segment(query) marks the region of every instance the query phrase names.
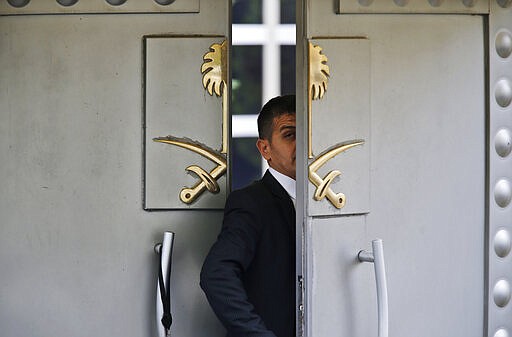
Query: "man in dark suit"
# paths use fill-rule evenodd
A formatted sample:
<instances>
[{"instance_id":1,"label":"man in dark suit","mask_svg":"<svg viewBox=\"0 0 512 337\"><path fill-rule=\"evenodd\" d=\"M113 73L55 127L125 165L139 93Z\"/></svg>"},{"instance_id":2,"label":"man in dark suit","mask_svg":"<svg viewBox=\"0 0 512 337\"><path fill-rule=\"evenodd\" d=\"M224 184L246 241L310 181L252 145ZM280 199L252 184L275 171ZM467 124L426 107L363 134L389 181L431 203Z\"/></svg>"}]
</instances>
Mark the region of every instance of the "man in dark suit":
<instances>
[{"instance_id":1,"label":"man in dark suit","mask_svg":"<svg viewBox=\"0 0 512 337\"><path fill-rule=\"evenodd\" d=\"M274 97L263 107L258 118L259 138L256 145L264 159L269 163L269 168L262 179L242 189L231 193L226 202L222 230L205 260L201 273L201 285L214 311L226 328L228 337L295 337L295 207L295 95Z\"/></svg>"}]
</instances>

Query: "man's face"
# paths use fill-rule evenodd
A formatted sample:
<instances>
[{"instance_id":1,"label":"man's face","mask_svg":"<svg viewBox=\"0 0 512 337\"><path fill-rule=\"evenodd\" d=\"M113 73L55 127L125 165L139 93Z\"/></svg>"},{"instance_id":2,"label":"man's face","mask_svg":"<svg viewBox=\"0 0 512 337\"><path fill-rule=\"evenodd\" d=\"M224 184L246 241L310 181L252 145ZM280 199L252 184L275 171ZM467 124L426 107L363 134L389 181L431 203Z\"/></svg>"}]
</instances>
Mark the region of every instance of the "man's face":
<instances>
[{"instance_id":1,"label":"man's face","mask_svg":"<svg viewBox=\"0 0 512 337\"><path fill-rule=\"evenodd\" d=\"M294 179L296 178L296 168L295 164L296 152L296 121L295 114L283 114L273 119L273 126L272 135L270 140L264 139L259 139L257 142L257 146L261 154L267 161L270 167L283 174Z\"/></svg>"}]
</instances>

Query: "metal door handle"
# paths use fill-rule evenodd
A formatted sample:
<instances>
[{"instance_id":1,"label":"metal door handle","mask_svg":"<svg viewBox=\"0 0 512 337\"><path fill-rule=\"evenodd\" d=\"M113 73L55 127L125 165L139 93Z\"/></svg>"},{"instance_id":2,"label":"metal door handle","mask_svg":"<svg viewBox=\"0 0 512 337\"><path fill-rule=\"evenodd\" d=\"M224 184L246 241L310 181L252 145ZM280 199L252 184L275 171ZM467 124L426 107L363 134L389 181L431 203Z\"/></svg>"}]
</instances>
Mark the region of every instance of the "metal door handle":
<instances>
[{"instance_id":1,"label":"metal door handle","mask_svg":"<svg viewBox=\"0 0 512 337\"><path fill-rule=\"evenodd\" d=\"M170 325L172 322L172 318L170 314L170 280L172 261L172 253L174 241L174 232L164 232L163 241L154 247L155 253L160 256L159 265L159 280L157 281L156 304L156 317L158 336L161 337L170 336ZM164 319L170 319L168 323L168 327L164 326ZM160 285L160 272L161 274L163 289L162 293ZM164 318L165 314L169 314Z\"/></svg>"},{"instance_id":2,"label":"metal door handle","mask_svg":"<svg viewBox=\"0 0 512 337\"><path fill-rule=\"evenodd\" d=\"M377 295L378 317L378 337L388 337L388 303L387 288L382 240L380 239L372 240L372 252L361 250L358 254L358 260L361 262L370 262L374 263L375 274Z\"/></svg>"}]
</instances>

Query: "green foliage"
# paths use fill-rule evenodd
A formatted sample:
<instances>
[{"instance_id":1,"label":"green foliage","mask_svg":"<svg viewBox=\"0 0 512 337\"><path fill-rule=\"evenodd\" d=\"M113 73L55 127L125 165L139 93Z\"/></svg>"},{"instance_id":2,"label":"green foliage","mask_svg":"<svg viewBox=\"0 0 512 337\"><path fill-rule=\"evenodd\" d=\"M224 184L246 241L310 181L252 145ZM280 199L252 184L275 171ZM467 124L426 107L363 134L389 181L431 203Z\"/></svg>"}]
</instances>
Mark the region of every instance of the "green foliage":
<instances>
[{"instance_id":1,"label":"green foliage","mask_svg":"<svg viewBox=\"0 0 512 337\"><path fill-rule=\"evenodd\" d=\"M233 46L232 67L232 74L233 82L237 84L232 87L232 114L258 114L262 104L262 46Z\"/></svg>"},{"instance_id":2,"label":"green foliage","mask_svg":"<svg viewBox=\"0 0 512 337\"><path fill-rule=\"evenodd\" d=\"M233 0L232 5L232 22L236 24L249 24L262 23L262 0Z\"/></svg>"}]
</instances>

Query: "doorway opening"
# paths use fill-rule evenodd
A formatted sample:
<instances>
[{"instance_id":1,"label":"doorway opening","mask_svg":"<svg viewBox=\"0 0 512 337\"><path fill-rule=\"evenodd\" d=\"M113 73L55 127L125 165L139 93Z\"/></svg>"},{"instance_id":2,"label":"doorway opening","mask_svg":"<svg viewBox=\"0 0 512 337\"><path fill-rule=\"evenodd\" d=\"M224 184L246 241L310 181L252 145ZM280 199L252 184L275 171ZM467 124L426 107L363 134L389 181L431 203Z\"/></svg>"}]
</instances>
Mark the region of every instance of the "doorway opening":
<instances>
[{"instance_id":1,"label":"doorway opening","mask_svg":"<svg viewBox=\"0 0 512 337\"><path fill-rule=\"evenodd\" d=\"M261 177L266 167L255 145L258 136L256 119L262 105L273 97L283 94L295 93L295 1L287 0L234 0L232 15L232 40L233 46L231 63L232 71L232 189L237 189L247 185Z\"/></svg>"}]
</instances>

